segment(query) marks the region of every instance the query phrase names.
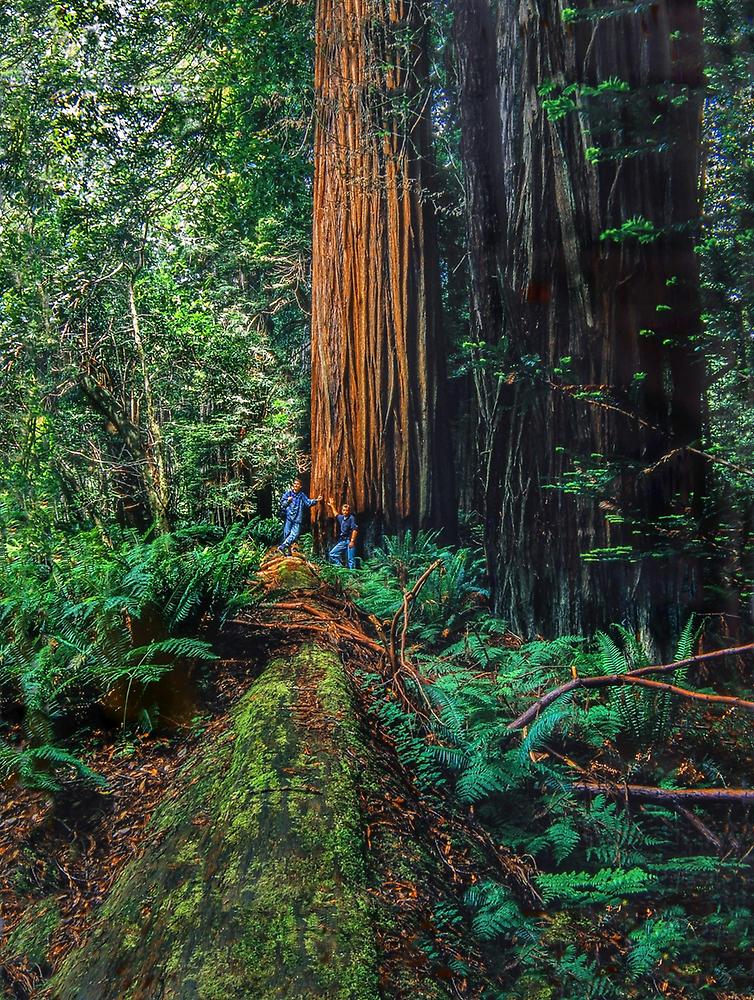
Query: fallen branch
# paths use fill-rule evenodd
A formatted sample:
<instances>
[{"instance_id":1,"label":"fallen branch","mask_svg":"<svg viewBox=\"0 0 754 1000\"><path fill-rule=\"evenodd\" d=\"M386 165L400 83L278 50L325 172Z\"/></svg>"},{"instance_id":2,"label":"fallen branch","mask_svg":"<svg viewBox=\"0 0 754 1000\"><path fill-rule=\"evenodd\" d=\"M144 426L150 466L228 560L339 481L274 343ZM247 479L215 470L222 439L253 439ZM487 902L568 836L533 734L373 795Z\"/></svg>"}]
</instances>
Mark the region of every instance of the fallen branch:
<instances>
[{"instance_id":1,"label":"fallen branch","mask_svg":"<svg viewBox=\"0 0 754 1000\"><path fill-rule=\"evenodd\" d=\"M408 695L403 684L402 676L407 674L413 681L416 689L430 713L440 720L423 687L422 678L406 657L406 648L411 609L420 592L432 573L444 564L442 559L437 559L421 574L411 590L404 592L402 606L395 614L391 623L387 653L393 687L404 706L415 712L427 722L427 715ZM400 654L396 654L397 629L402 616L403 621L400 639Z\"/></svg>"},{"instance_id":2,"label":"fallen branch","mask_svg":"<svg viewBox=\"0 0 754 1000\"><path fill-rule=\"evenodd\" d=\"M399 621L403 616L403 625L401 637L401 666L405 666L405 651L406 639L410 616L410 609L420 592L432 573L442 565L442 559L437 559L430 565L418 579L411 590L405 592L402 606L395 614L392 621L390 630L389 653L392 664L396 667L396 644L397 630Z\"/></svg>"},{"instance_id":3,"label":"fallen branch","mask_svg":"<svg viewBox=\"0 0 754 1000\"><path fill-rule=\"evenodd\" d=\"M669 789L652 786L629 784L617 785L600 782L577 782L572 785L574 790L587 794L595 795L602 794L617 797L629 797L646 800L673 803L692 801L703 803L707 802L754 803L754 789L742 788L691 788Z\"/></svg>"},{"instance_id":4,"label":"fallen branch","mask_svg":"<svg viewBox=\"0 0 754 1000\"><path fill-rule=\"evenodd\" d=\"M662 682L650 680L645 678L625 675L623 684L647 687L661 690L686 698L708 702L726 704L745 711L754 712L754 702L733 696L709 694Z\"/></svg>"},{"instance_id":5,"label":"fallen branch","mask_svg":"<svg viewBox=\"0 0 754 1000\"><path fill-rule=\"evenodd\" d=\"M710 843L721 852L725 849L722 841L692 812L687 808L679 803L675 802L674 807L677 813L682 816ZM546 747L547 752L567 766L578 771L583 776L590 778L590 772L584 767L570 758L562 755L550 747ZM625 797L624 786L609 784L613 795ZM587 781L581 783L581 787L595 783Z\"/></svg>"},{"instance_id":6,"label":"fallen branch","mask_svg":"<svg viewBox=\"0 0 754 1000\"><path fill-rule=\"evenodd\" d=\"M307 631L322 635L334 640L347 640L363 646L374 652L384 655L384 651L380 644L355 630L333 621L323 621L318 623L302 621L298 622L290 622L262 621L250 618L248 619L229 619L229 623L243 625L268 631L291 632Z\"/></svg>"},{"instance_id":7,"label":"fallen branch","mask_svg":"<svg viewBox=\"0 0 754 1000\"><path fill-rule=\"evenodd\" d=\"M736 655L754 651L754 642L736 647L731 647L692 656L669 664L643 667L629 672L632 676L642 676L654 672L669 672L681 669L714 659L729 655Z\"/></svg>"},{"instance_id":8,"label":"fallen branch","mask_svg":"<svg viewBox=\"0 0 754 1000\"><path fill-rule=\"evenodd\" d=\"M596 688L626 684L640 683L639 679L651 673L666 673L671 672L727 655L737 655L754 652L754 642L741 646L728 648L686 658L669 664L653 665L640 668L621 674L602 675L594 677L576 677L554 688L538 699L523 713L507 725L507 731L512 732L530 724L544 709L564 695L578 688ZM703 700L724 701L731 704L739 703L733 707L751 707L754 711L754 703L726 696L705 695L669 685L664 685L668 690L698 697Z\"/></svg>"}]
</instances>

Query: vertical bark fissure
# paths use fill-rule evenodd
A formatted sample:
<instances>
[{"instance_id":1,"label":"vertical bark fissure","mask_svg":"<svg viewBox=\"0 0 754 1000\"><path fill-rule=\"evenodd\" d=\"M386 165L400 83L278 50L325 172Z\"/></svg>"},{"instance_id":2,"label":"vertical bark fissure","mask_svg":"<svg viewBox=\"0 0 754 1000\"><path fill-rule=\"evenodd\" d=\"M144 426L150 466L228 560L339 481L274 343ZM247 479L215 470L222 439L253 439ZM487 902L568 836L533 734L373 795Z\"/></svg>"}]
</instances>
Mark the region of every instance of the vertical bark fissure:
<instances>
[{"instance_id":1,"label":"vertical bark fissure","mask_svg":"<svg viewBox=\"0 0 754 1000\"><path fill-rule=\"evenodd\" d=\"M452 478L447 458L445 419L439 407L438 390L445 376L440 322L439 271L426 192L429 184L429 134L424 79L426 72L424 11L420 2L386 3L382 0L322 0L318 3L315 72L317 127L315 142L312 339L312 479L318 489L338 502L347 499L371 519L371 532L453 524Z\"/></svg>"}]
</instances>

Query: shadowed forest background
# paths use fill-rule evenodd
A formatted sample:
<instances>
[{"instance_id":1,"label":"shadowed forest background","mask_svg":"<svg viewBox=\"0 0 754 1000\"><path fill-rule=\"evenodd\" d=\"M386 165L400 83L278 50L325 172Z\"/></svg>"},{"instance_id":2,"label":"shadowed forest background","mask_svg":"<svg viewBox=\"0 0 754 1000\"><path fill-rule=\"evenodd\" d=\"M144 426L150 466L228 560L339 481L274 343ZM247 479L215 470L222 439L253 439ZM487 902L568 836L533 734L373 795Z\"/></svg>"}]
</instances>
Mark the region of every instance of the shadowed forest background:
<instances>
[{"instance_id":1,"label":"shadowed forest background","mask_svg":"<svg viewBox=\"0 0 754 1000\"><path fill-rule=\"evenodd\" d=\"M76 2L51 6L29 0L0 8L0 873L2 982L11 997L473 997L544 1000L634 997L752 997L751 849L754 567L754 307L753 8L749 0L648 0L567 6L560 0L323 0L313 3ZM308 494L351 503L360 525L355 573L325 563L334 527L320 506L291 560L278 559L280 494L298 474ZM323 813L347 817L334 847L318 809L296 811L309 753L321 764ZM301 854L314 860L308 877L274 865ZM272 787L279 816L249 804ZM267 871L292 894L264 895Z\"/></svg>"}]
</instances>

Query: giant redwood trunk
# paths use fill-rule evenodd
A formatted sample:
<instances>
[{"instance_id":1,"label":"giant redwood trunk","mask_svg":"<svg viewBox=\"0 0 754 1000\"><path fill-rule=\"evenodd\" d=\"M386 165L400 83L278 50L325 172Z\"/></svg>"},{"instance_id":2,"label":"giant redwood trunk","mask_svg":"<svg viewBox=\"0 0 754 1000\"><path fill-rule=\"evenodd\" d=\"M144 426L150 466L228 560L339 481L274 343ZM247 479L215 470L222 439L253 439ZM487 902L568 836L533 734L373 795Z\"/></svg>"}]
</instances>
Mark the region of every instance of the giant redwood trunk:
<instances>
[{"instance_id":1,"label":"giant redwood trunk","mask_svg":"<svg viewBox=\"0 0 754 1000\"><path fill-rule=\"evenodd\" d=\"M583 630L626 618L663 641L701 596L693 542L700 530L703 469L698 456L686 450L702 433L703 401L702 368L694 347L699 328L698 276L693 243L698 204L702 62L700 14L691 0L658 0L652 4L566 7L555 0L518 0L495 9L485 0L457 0L455 25L469 222L473 322L479 343L478 386L486 449L486 513L488 558L497 610L522 633Z\"/></svg>"},{"instance_id":2,"label":"giant redwood trunk","mask_svg":"<svg viewBox=\"0 0 754 1000\"><path fill-rule=\"evenodd\" d=\"M452 474L441 399L444 365L439 325L440 305L436 240L429 196L430 174L428 160L430 142L423 5L415 0L318 0L315 76L316 100L312 330L312 488L339 503L348 500L363 519L370 519L375 532L452 524Z\"/></svg>"}]
</instances>

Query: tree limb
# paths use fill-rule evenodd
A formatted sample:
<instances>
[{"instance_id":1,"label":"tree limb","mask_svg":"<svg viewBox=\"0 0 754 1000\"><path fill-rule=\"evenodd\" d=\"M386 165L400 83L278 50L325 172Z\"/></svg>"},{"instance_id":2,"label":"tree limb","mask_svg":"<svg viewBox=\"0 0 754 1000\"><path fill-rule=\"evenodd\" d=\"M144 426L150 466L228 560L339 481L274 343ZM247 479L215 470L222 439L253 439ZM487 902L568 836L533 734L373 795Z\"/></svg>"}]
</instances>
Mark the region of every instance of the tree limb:
<instances>
[{"instance_id":1,"label":"tree limb","mask_svg":"<svg viewBox=\"0 0 754 1000\"><path fill-rule=\"evenodd\" d=\"M728 648L686 658L667 664L646 666L621 674L602 675L595 677L576 677L552 689L532 704L529 708L506 727L508 732L519 730L535 719L541 711L564 695L578 688L597 688L616 685L637 683L637 679L651 673L664 673L671 672L727 655L737 655L754 652L754 642L740 646ZM702 700L722 701L733 704L737 702L737 707L754 708L754 703L726 696L704 695L681 688L674 689L673 685L664 685L669 690L698 697Z\"/></svg>"},{"instance_id":2,"label":"tree limb","mask_svg":"<svg viewBox=\"0 0 754 1000\"><path fill-rule=\"evenodd\" d=\"M662 690L686 698L708 702L726 704L745 711L754 712L754 702L733 696L703 693L663 682L655 681L640 677L624 675L623 684L639 686Z\"/></svg>"},{"instance_id":3,"label":"tree limb","mask_svg":"<svg viewBox=\"0 0 754 1000\"><path fill-rule=\"evenodd\" d=\"M401 665L404 665L406 637L409 621L411 606L432 573L442 565L442 559L437 559L430 565L418 579L411 590L405 592L402 606L394 615L391 625L390 632L389 654L394 667L396 663L396 642L398 623L403 616L403 625L401 637Z\"/></svg>"},{"instance_id":4,"label":"tree limb","mask_svg":"<svg viewBox=\"0 0 754 1000\"><path fill-rule=\"evenodd\" d=\"M605 794L615 797L629 797L646 800L673 803L684 801L694 801L702 803L717 802L727 802L739 804L754 803L754 789L744 788L691 788L669 789L652 786L629 784L618 785L601 782L575 782L572 786L574 790L591 795Z\"/></svg>"},{"instance_id":5,"label":"tree limb","mask_svg":"<svg viewBox=\"0 0 754 1000\"><path fill-rule=\"evenodd\" d=\"M677 812L681 815L696 829L698 833L718 850L722 852L724 849L724 844L716 834L694 813L683 805L676 803Z\"/></svg>"},{"instance_id":6,"label":"tree limb","mask_svg":"<svg viewBox=\"0 0 754 1000\"><path fill-rule=\"evenodd\" d=\"M577 395L584 387L559 384L547 378L546 383L551 389L563 392L573 399L601 409L616 413L636 422L640 426L659 434L665 433L660 428L643 418L617 405L604 401ZM750 478L754 478L754 470L740 465L701 449L690 443L676 447L651 466L643 470L644 475L650 474L658 467L674 455L684 450L700 457L713 464L721 465Z\"/></svg>"}]
</instances>

